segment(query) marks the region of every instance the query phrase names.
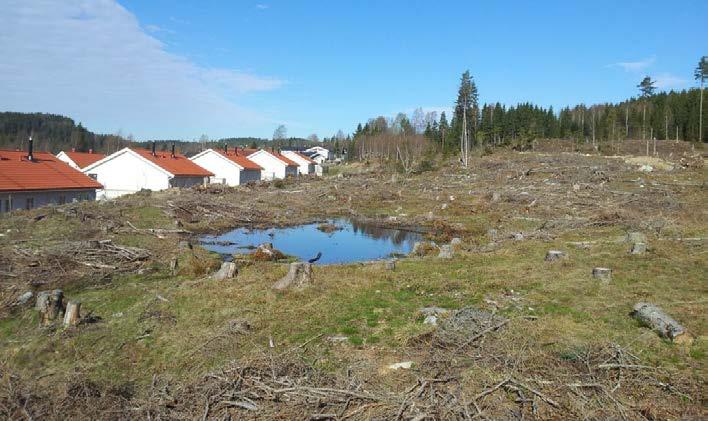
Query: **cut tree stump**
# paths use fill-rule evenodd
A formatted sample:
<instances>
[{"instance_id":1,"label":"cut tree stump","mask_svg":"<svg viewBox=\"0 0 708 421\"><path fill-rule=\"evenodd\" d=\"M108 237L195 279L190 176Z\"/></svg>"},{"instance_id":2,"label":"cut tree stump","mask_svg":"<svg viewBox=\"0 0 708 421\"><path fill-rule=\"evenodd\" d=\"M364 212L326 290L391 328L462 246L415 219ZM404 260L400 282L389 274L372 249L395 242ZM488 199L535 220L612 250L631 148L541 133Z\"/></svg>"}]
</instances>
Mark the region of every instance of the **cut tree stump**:
<instances>
[{"instance_id":1,"label":"cut tree stump","mask_svg":"<svg viewBox=\"0 0 708 421\"><path fill-rule=\"evenodd\" d=\"M592 272L592 276L595 278L600 280L605 283L609 283L611 281L612 277L612 270L609 268L595 267L597 268L593 268Z\"/></svg>"},{"instance_id":2,"label":"cut tree stump","mask_svg":"<svg viewBox=\"0 0 708 421\"><path fill-rule=\"evenodd\" d=\"M440 246L439 251L438 258L449 259L453 258L453 250L451 245L444 245Z\"/></svg>"},{"instance_id":3,"label":"cut tree stump","mask_svg":"<svg viewBox=\"0 0 708 421\"><path fill-rule=\"evenodd\" d=\"M643 254L646 252L647 248L646 243L637 242L639 243L633 243L630 253L633 254Z\"/></svg>"},{"instance_id":4,"label":"cut tree stump","mask_svg":"<svg viewBox=\"0 0 708 421\"><path fill-rule=\"evenodd\" d=\"M68 327L69 326L75 326L79 324L81 318L80 313L81 302L77 301L69 301L66 306L63 322L64 326Z\"/></svg>"},{"instance_id":5,"label":"cut tree stump","mask_svg":"<svg viewBox=\"0 0 708 421\"><path fill-rule=\"evenodd\" d=\"M238 273L238 268L235 262L223 262L220 269L212 276L213 279L219 281L235 278Z\"/></svg>"},{"instance_id":6,"label":"cut tree stump","mask_svg":"<svg viewBox=\"0 0 708 421\"><path fill-rule=\"evenodd\" d=\"M304 289L312 283L312 264L303 262L295 262L290 264L288 274L273 285L273 289L277 290L294 289Z\"/></svg>"},{"instance_id":7,"label":"cut tree stump","mask_svg":"<svg viewBox=\"0 0 708 421\"><path fill-rule=\"evenodd\" d=\"M654 304L641 302L634 306L631 316L638 320L644 325L650 327L662 337L670 340L676 343L690 343L694 340L688 333L684 327Z\"/></svg>"},{"instance_id":8,"label":"cut tree stump","mask_svg":"<svg viewBox=\"0 0 708 421\"><path fill-rule=\"evenodd\" d=\"M63 303L63 291L59 289L51 291L45 291L38 294L36 306L40 314L40 325L47 326L53 324L64 310Z\"/></svg>"},{"instance_id":9,"label":"cut tree stump","mask_svg":"<svg viewBox=\"0 0 708 421\"><path fill-rule=\"evenodd\" d=\"M172 257L172 259L170 261L170 269L172 276L176 276L179 271L179 261L177 257Z\"/></svg>"},{"instance_id":10,"label":"cut tree stump","mask_svg":"<svg viewBox=\"0 0 708 421\"><path fill-rule=\"evenodd\" d=\"M549 250L546 255L545 260L548 261L554 261L559 260L566 257L566 253L562 251L556 250Z\"/></svg>"},{"instance_id":11,"label":"cut tree stump","mask_svg":"<svg viewBox=\"0 0 708 421\"><path fill-rule=\"evenodd\" d=\"M393 271L395 270L396 266L396 259L390 259L392 260L388 260L385 262L385 266L386 270Z\"/></svg>"}]
</instances>

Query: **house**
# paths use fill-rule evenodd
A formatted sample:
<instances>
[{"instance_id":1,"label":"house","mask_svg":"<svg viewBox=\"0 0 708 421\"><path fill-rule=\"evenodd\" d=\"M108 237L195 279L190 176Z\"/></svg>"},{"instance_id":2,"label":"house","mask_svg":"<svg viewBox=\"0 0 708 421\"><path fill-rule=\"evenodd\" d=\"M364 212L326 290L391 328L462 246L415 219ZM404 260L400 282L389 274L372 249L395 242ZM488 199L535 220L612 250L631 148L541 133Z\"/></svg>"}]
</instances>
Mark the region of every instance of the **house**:
<instances>
[{"instance_id":1,"label":"house","mask_svg":"<svg viewBox=\"0 0 708 421\"><path fill-rule=\"evenodd\" d=\"M62 204L86 200L96 200L96 190L103 188L100 184L79 171L73 168L50 153L44 152L33 152L32 143L30 139L28 151L20 151L0 150L0 213L21 209L30 209L51 204Z\"/></svg>"},{"instance_id":2,"label":"house","mask_svg":"<svg viewBox=\"0 0 708 421\"><path fill-rule=\"evenodd\" d=\"M75 169L80 170L106 157L106 155L98 153L94 153L93 150L89 150L89 152L76 152L73 148L70 152L66 152L62 151L56 155L58 159L68 164Z\"/></svg>"},{"instance_id":3,"label":"house","mask_svg":"<svg viewBox=\"0 0 708 421\"><path fill-rule=\"evenodd\" d=\"M307 155L311 157L316 154L320 156L322 158L322 162L321 162L317 162L321 164L324 160L325 161L330 159L330 151L327 149L319 146L316 146L309 148L304 151Z\"/></svg>"},{"instance_id":4,"label":"house","mask_svg":"<svg viewBox=\"0 0 708 421\"><path fill-rule=\"evenodd\" d=\"M322 165L326 160L327 162L327 156L323 155L318 152L312 152L309 156L309 158L316 162L318 165Z\"/></svg>"},{"instance_id":5,"label":"house","mask_svg":"<svg viewBox=\"0 0 708 421\"><path fill-rule=\"evenodd\" d=\"M244 150L243 152L249 160L254 162L263 168L261 172L261 180L282 179L291 176L297 176L298 172L298 164L273 149L270 150L263 149L259 150Z\"/></svg>"},{"instance_id":6,"label":"house","mask_svg":"<svg viewBox=\"0 0 708 421\"><path fill-rule=\"evenodd\" d=\"M261 176L262 167L249 159L236 149L229 151L226 145L223 150L213 149L208 149L190 158L189 159L201 167L215 174L210 180L211 183L225 184L230 186L234 186L260 180Z\"/></svg>"},{"instance_id":7,"label":"house","mask_svg":"<svg viewBox=\"0 0 708 421\"><path fill-rule=\"evenodd\" d=\"M214 174L191 161L183 155L174 152L174 144L171 152L156 152L154 142L151 150L135 148L124 148L86 167L82 171L102 184L105 188L97 194L99 198L113 198L128 194L137 192L144 189L157 191L175 187L188 187L206 184Z\"/></svg>"},{"instance_id":8,"label":"house","mask_svg":"<svg viewBox=\"0 0 708 421\"><path fill-rule=\"evenodd\" d=\"M298 167L299 174L303 175L314 174L317 163L304 154L294 151L282 151L282 155L283 155L292 161L298 164L299 168Z\"/></svg>"}]
</instances>

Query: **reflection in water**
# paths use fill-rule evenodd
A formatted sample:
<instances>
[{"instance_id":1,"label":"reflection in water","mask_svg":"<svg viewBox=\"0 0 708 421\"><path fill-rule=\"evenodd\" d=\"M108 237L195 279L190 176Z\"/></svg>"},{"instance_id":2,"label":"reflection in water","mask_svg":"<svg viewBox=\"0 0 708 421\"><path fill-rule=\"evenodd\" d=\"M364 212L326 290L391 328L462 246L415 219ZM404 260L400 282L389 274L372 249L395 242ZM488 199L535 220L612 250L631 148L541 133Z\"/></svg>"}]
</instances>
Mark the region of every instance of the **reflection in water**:
<instances>
[{"instance_id":1,"label":"reflection in water","mask_svg":"<svg viewBox=\"0 0 708 421\"><path fill-rule=\"evenodd\" d=\"M274 247L289 255L295 256L302 260L307 260L322 251L322 257L317 263L342 263L380 259L396 254L406 254L411 251L416 241L420 241L423 237L417 233L398 229L386 228L347 219L328 220L342 229L327 234L317 229L320 224L310 224L292 227L257 230L239 228L218 236L206 236L202 238L204 248L223 254L243 253L248 249L265 242L272 242Z\"/></svg>"}]
</instances>

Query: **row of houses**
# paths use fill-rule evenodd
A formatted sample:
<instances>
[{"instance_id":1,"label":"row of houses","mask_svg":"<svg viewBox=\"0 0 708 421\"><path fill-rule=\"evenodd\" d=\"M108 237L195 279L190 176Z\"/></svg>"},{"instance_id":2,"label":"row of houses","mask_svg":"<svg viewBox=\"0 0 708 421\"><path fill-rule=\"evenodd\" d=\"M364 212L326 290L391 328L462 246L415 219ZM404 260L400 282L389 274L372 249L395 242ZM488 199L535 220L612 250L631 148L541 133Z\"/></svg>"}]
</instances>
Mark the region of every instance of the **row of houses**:
<instances>
[{"instance_id":1,"label":"row of houses","mask_svg":"<svg viewBox=\"0 0 708 421\"><path fill-rule=\"evenodd\" d=\"M125 148L109 155L90 152L62 151L57 156L44 152L33 152L30 138L28 151L0 150L0 212L85 200L109 199L140 191L144 189L156 191L176 187L188 187L212 183L233 186L261 180L270 180L316 174L321 175L321 163L329 157L321 151L313 150L302 152L269 149L245 149L237 148L209 149L189 158L175 151L174 144L171 151L156 151L154 143L151 149Z\"/></svg>"}]
</instances>

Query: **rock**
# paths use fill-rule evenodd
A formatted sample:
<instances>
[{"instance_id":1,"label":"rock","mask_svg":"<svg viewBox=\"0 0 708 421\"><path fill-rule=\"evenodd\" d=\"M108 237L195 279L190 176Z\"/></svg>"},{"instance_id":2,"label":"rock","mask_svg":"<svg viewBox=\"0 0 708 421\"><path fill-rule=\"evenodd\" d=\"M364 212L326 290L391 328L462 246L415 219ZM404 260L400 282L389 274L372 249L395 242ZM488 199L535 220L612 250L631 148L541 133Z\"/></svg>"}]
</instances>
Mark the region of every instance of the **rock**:
<instances>
[{"instance_id":1,"label":"rock","mask_svg":"<svg viewBox=\"0 0 708 421\"><path fill-rule=\"evenodd\" d=\"M395 270L397 261L396 259L390 259L385 262L385 269L391 271Z\"/></svg>"},{"instance_id":2,"label":"rock","mask_svg":"<svg viewBox=\"0 0 708 421\"><path fill-rule=\"evenodd\" d=\"M409 369L413 366L413 362L411 361L404 361L406 362L401 362L392 364L387 367L392 370L405 369Z\"/></svg>"},{"instance_id":3,"label":"rock","mask_svg":"<svg viewBox=\"0 0 708 421\"><path fill-rule=\"evenodd\" d=\"M444 315L449 313L450 310L444 308L433 306L429 307L425 307L420 309L419 311L422 315L427 316L433 315L438 316Z\"/></svg>"},{"instance_id":4,"label":"rock","mask_svg":"<svg viewBox=\"0 0 708 421\"><path fill-rule=\"evenodd\" d=\"M258 261L274 261L282 259L286 257L280 250L274 249L272 243L264 243L259 245L251 256L252 259Z\"/></svg>"},{"instance_id":5,"label":"rock","mask_svg":"<svg viewBox=\"0 0 708 421\"><path fill-rule=\"evenodd\" d=\"M462 239L458 237L455 237L451 239L450 244L453 247L460 246L462 243Z\"/></svg>"},{"instance_id":6,"label":"rock","mask_svg":"<svg viewBox=\"0 0 708 421\"><path fill-rule=\"evenodd\" d=\"M442 211L443 210L447 209L448 205L447 203L443 203L441 206Z\"/></svg>"},{"instance_id":7,"label":"rock","mask_svg":"<svg viewBox=\"0 0 708 421\"><path fill-rule=\"evenodd\" d=\"M307 287L311 284L313 279L312 272L312 264L303 262L294 262L290 264L288 273L271 287L276 290L295 289L302 289Z\"/></svg>"},{"instance_id":8,"label":"rock","mask_svg":"<svg viewBox=\"0 0 708 421\"><path fill-rule=\"evenodd\" d=\"M593 277L602 281L605 283L609 283L611 281L612 275L612 270L609 268L595 267L597 268L593 268L592 273Z\"/></svg>"},{"instance_id":9,"label":"rock","mask_svg":"<svg viewBox=\"0 0 708 421\"><path fill-rule=\"evenodd\" d=\"M338 343L346 342L350 339L349 338L348 336L338 335L335 335L327 337L327 339L329 342Z\"/></svg>"},{"instance_id":10,"label":"rock","mask_svg":"<svg viewBox=\"0 0 708 421\"><path fill-rule=\"evenodd\" d=\"M647 251L647 247L645 243L638 242L633 244L631 249L630 252L632 254L643 254Z\"/></svg>"},{"instance_id":11,"label":"rock","mask_svg":"<svg viewBox=\"0 0 708 421\"><path fill-rule=\"evenodd\" d=\"M640 232L628 232L624 240L628 243L647 243L647 236L644 234Z\"/></svg>"},{"instance_id":12,"label":"rock","mask_svg":"<svg viewBox=\"0 0 708 421\"><path fill-rule=\"evenodd\" d=\"M216 273L212 275L212 279L219 281L227 280L228 279L232 279L236 277L238 273L238 268L235 262L223 262L220 269Z\"/></svg>"},{"instance_id":13,"label":"rock","mask_svg":"<svg viewBox=\"0 0 708 421\"><path fill-rule=\"evenodd\" d=\"M638 170L642 172L651 172L653 171L653 167L651 165L645 164L646 165L641 165Z\"/></svg>"},{"instance_id":14,"label":"rock","mask_svg":"<svg viewBox=\"0 0 708 421\"><path fill-rule=\"evenodd\" d=\"M32 291L27 291L21 295L16 299L14 304L18 306L22 306L26 304L31 300L34 295Z\"/></svg>"},{"instance_id":15,"label":"rock","mask_svg":"<svg viewBox=\"0 0 708 421\"><path fill-rule=\"evenodd\" d=\"M684 327L654 304L639 302L634 307L631 316L638 320L644 325L650 327L662 337L677 343L686 343L690 344L693 340Z\"/></svg>"},{"instance_id":16,"label":"rock","mask_svg":"<svg viewBox=\"0 0 708 421\"><path fill-rule=\"evenodd\" d=\"M516 241L520 241L524 240L524 236L522 232L512 233L512 238Z\"/></svg>"},{"instance_id":17,"label":"rock","mask_svg":"<svg viewBox=\"0 0 708 421\"><path fill-rule=\"evenodd\" d=\"M453 251L451 246L449 245L441 245L439 251L438 258L447 259L451 259L453 256Z\"/></svg>"},{"instance_id":18,"label":"rock","mask_svg":"<svg viewBox=\"0 0 708 421\"><path fill-rule=\"evenodd\" d=\"M437 326L438 317L434 315L428 315L430 316L426 316L423 322L425 324L431 325L433 326Z\"/></svg>"},{"instance_id":19,"label":"rock","mask_svg":"<svg viewBox=\"0 0 708 421\"><path fill-rule=\"evenodd\" d=\"M556 250L549 250L546 255L545 260L548 261L555 261L567 257L566 253L562 251Z\"/></svg>"},{"instance_id":20,"label":"rock","mask_svg":"<svg viewBox=\"0 0 708 421\"><path fill-rule=\"evenodd\" d=\"M433 242L422 241L420 242L415 242L411 255L418 256L425 256L433 253L439 249Z\"/></svg>"}]
</instances>

